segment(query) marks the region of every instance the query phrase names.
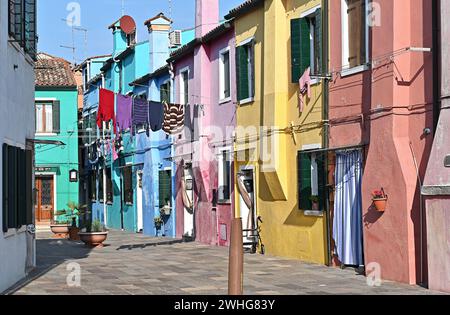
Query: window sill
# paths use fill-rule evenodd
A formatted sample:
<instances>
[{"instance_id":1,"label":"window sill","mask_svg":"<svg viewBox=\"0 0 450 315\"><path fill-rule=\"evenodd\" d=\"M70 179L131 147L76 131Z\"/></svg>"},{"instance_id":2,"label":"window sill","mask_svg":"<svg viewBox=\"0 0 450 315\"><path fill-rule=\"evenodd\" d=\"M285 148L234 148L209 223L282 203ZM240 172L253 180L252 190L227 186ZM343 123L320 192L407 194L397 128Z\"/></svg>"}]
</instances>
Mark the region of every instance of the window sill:
<instances>
[{"instance_id":1,"label":"window sill","mask_svg":"<svg viewBox=\"0 0 450 315\"><path fill-rule=\"evenodd\" d=\"M12 238L13 237L23 233L26 232L26 226L22 226L22 227L18 229L12 228L11 228L7 231L9 232L3 233L4 237L4 239Z\"/></svg>"},{"instance_id":2,"label":"window sill","mask_svg":"<svg viewBox=\"0 0 450 315\"><path fill-rule=\"evenodd\" d=\"M343 69L341 72L341 77L345 77L353 75L369 70L369 66L367 64L363 64L365 65L362 65L347 69Z\"/></svg>"},{"instance_id":3,"label":"window sill","mask_svg":"<svg viewBox=\"0 0 450 315\"><path fill-rule=\"evenodd\" d=\"M231 205L231 200L220 200L216 203L219 205Z\"/></svg>"},{"instance_id":4,"label":"window sill","mask_svg":"<svg viewBox=\"0 0 450 315\"><path fill-rule=\"evenodd\" d=\"M324 215L324 211L316 210L303 210L305 216L310 217L323 217Z\"/></svg>"},{"instance_id":5,"label":"window sill","mask_svg":"<svg viewBox=\"0 0 450 315\"><path fill-rule=\"evenodd\" d=\"M254 97L252 97L239 101L239 105L244 105L249 104L254 102Z\"/></svg>"},{"instance_id":6,"label":"window sill","mask_svg":"<svg viewBox=\"0 0 450 315\"><path fill-rule=\"evenodd\" d=\"M219 100L219 104L222 104L227 103L231 101L231 97L227 97L229 98L226 98Z\"/></svg>"},{"instance_id":7,"label":"window sill","mask_svg":"<svg viewBox=\"0 0 450 315\"><path fill-rule=\"evenodd\" d=\"M59 135L56 133L36 133L36 135L35 133L36 137L54 137Z\"/></svg>"}]
</instances>

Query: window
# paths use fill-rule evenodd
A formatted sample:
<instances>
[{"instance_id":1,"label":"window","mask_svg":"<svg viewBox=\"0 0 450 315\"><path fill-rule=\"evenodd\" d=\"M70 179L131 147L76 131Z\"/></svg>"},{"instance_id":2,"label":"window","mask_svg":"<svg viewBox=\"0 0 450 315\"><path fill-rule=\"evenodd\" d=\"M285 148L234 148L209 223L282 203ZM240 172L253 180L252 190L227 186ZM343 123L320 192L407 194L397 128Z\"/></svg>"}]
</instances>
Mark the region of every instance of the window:
<instances>
[{"instance_id":1,"label":"window","mask_svg":"<svg viewBox=\"0 0 450 315\"><path fill-rule=\"evenodd\" d=\"M237 76L237 90L238 100L241 104L246 103L252 100L254 96L254 40L249 41L237 47L237 61L236 70Z\"/></svg>"},{"instance_id":2,"label":"window","mask_svg":"<svg viewBox=\"0 0 450 315\"><path fill-rule=\"evenodd\" d=\"M36 117L36 134L47 134L54 133L56 134L60 132L60 105L59 101L55 101L51 103L36 103L35 111Z\"/></svg>"},{"instance_id":3,"label":"window","mask_svg":"<svg viewBox=\"0 0 450 315\"><path fill-rule=\"evenodd\" d=\"M165 102L170 103L171 101L171 85L170 81L168 81L166 82L160 86L160 94L161 102Z\"/></svg>"},{"instance_id":4,"label":"window","mask_svg":"<svg viewBox=\"0 0 450 315\"><path fill-rule=\"evenodd\" d=\"M308 68L310 68L312 74L320 74L322 70L322 15L321 8L316 8L307 12L300 18L291 20L291 71L292 83L298 83L299 79Z\"/></svg>"},{"instance_id":5,"label":"window","mask_svg":"<svg viewBox=\"0 0 450 315\"><path fill-rule=\"evenodd\" d=\"M219 171L218 177L219 187L218 196L219 202L229 202L231 197L231 162L230 153L224 150L219 157L219 166L218 173Z\"/></svg>"},{"instance_id":6,"label":"window","mask_svg":"<svg viewBox=\"0 0 450 315\"><path fill-rule=\"evenodd\" d=\"M3 182L2 219L3 224L2 229L5 234L10 229L18 229L25 225L32 224L32 175L33 171L32 162L32 151L23 149L5 144L3 144L2 151Z\"/></svg>"},{"instance_id":7,"label":"window","mask_svg":"<svg viewBox=\"0 0 450 315\"><path fill-rule=\"evenodd\" d=\"M132 170L132 166L128 166L124 168L123 169L123 182L124 202L128 205L132 205L134 201L133 194L133 185L132 174L133 174Z\"/></svg>"},{"instance_id":8,"label":"window","mask_svg":"<svg viewBox=\"0 0 450 315\"><path fill-rule=\"evenodd\" d=\"M220 83L220 99L221 101L230 99L231 94L231 84L230 79L231 81L230 70L230 52L228 48L220 52L220 63L219 67Z\"/></svg>"},{"instance_id":9,"label":"window","mask_svg":"<svg viewBox=\"0 0 450 315\"><path fill-rule=\"evenodd\" d=\"M127 40L127 46L131 46L136 44L136 32L132 32L134 33L129 34L126 36Z\"/></svg>"},{"instance_id":10,"label":"window","mask_svg":"<svg viewBox=\"0 0 450 315\"><path fill-rule=\"evenodd\" d=\"M95 170L90 173L90 181L89 188L90 192L89 193L91 201L96 202L97 200L97 173Z\"/></svg>"},{"instance_id":11,"label":"window","mask_svg":"<svg viewBox=\"0 0 450 315\"><path fill-rule=\"evenodd\" d=\"M98 174L98 198L100 203L103 203L104 201L104 171L102 168Z\"/></svg>"},{"instance_id":12,"label":"window","mask_svg":"<svg viewBox=\"0 0 450 315\"><path fill-rule=\"evenodd\" d=\"M171 171L169 170L159 171L159 204L160 208L161 208L165 206L171 206L172 192L172 178Z\"/></svg>"},{"instance_id":13,"label":"window","mask_svg":"<svg viewBox=\"0 0 450 315\"><path fill-rule=\"evenodd\" d=\"M113 185L112 176L112 172L111 168L107 168L106 171L106 191L107 203L109 204L113 204Z\"/></svg>"},{"instance_id":14,"label":"window","mask_svg":"<svg viewBox=\"0 0 450 315\"><path fill-rule=\"evenodd\" d=\"M186 70L182 70L182 71L180 74L180 101L182 105L187 105L189 102L189 71L187 68Z\"/></svg>"},{"instance_id":15,"label":"window","mask_svg":"<svg viewBox=\"0 0 450 315\"><path fill-rule=\"evenodd\" d=\"M324 209L325 187L325 165L324 161L325 157L323 154L307 153L300 152L298 156L298 178L299 200L299 208L302 210L313 210L313 207L311 197L319 197L319 209Z\"/></svg>"},{"instance_id":16,"label":"window","mask_svg":"<svg viewBox=\"0 0 450 315\"><path fill-rule=\"evenodd\" d=\"M344 69L347 69L357 67L366 64L368 60L368 27L366 9L367 11L367 0L341 0L341 7L342 11L341 15L342 19L342 65Z\"/></svg>"},{"instance_id":17,"label":"window","mask_svg":"<svg viewBox=\"0 0 450 315\"><path fill-rule=\"evenodd\" d=\"M36 29L36 0L9 0L8 11L8 32L13 41L17 43L34 59L36 58L36 44L37 40Z\"/></svg>"}]
</instances>

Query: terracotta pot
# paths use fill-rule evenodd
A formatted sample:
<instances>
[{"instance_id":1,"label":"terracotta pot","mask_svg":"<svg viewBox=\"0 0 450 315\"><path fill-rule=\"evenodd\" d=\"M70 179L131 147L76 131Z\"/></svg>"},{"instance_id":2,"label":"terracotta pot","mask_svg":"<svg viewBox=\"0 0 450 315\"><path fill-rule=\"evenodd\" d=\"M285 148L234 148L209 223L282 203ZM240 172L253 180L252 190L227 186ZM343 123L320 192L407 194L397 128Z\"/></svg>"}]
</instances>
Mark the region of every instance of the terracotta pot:
<instances>
[{"instance_id":1,"label":"terracotta pot","mask_svg":"<svg viewBox=\"0 0 450 315\"><path fill-rule=\"evenodd\" d=\"M80 231L80 229L76 227L70 227L69 230L69 236L70 240L75 241L79 241L80 239L79 235L78 235Z\"/></svg>"},{"instance_id":2,"label":"terracotta pot","mask_svg":"<svg viewBox=\"0 0 450 315\"><path fill-rule=\"evenodd\" d=\"M373 203L377 211L381 212L385 212L386 208L387 200L389 199L385 198L382 198L378 199L373 199Z\"/></svg>"},{"instance_id":3,"label":"terracotta pot","mask_svg":"<svg viewBox=\"0 0 450 315\"><path fill-rule=\"evenodd\" d=\"M103 243L107 240L108 232L99 232L97 233L78 233L79 236L81 241L85 243L87 246L94 247L99 247L99 248L103 247Z\"/></svg>"},{"instance_id":4,"label":"terracotta pot","mask_svg":"<svg viewBox=\"0 0 450 315\"><path fill-rule=\"evenodd\" d=\"M70 226L68 225L51 225L50 227L53 234L54 232L56 238L68 238L69 234L69 230Z\"/></svg>"},{"instance_id":5,"label":"terracotta pot","mask_svg":"<svg viewBox=\"0 0 450 315\"><path fill-rule=\"evenodd\" d=\"M313 202L312 205L312 210L316 211L320 210L319 207L320 209L320 204L316 202Z\"/></svg>"}]
</instances>

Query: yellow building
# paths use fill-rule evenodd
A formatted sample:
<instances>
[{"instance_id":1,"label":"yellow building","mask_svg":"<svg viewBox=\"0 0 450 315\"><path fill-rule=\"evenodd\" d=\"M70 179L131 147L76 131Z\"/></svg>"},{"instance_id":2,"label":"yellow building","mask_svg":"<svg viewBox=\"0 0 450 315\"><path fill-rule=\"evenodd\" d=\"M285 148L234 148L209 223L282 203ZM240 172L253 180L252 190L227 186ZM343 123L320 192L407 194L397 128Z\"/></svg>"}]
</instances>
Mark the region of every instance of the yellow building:
<instances>
[{"instance_id":1,"label":"yellow building","mask_svg":"<svg viewBox=\"0 0 450 315\"><path fill-rule=\"evenodd\" d=\"M325 161L314 153L308 153L323 147L323 88L321 79L312 77L310 93L300 94L299 79L308 69L319 77L322 72L322 28L321 0L250 0L230 12L227 18L234 19L236 39L238 100L235 155L236 191L244 191L243 195L236 193L236 215L243 218L244 229L254 230L259 216L261 220L261 241L267 254L298 259L309 262L328 264L327 227L327 218L325 208ZM244 240L251 243L254 239L249 231ZM320 200L318 207L313 205L316 200Z\"/></svg>"}]
</instances>

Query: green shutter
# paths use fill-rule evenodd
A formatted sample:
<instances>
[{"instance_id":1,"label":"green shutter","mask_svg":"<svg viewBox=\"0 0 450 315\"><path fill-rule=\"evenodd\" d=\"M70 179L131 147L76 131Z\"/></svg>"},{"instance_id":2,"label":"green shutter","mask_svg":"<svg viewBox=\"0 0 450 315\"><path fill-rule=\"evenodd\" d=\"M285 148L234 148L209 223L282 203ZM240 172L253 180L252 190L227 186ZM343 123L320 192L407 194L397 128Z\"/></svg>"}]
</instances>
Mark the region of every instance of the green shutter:
<instances>
[{"instance_id":1,"label":"green shutter","mask_svg":"<svg viewBox=\"0 0 450 315\"><path fill-rule=\"evenodd\" d=\"M9 188L9 165L8 160L9 162L8 155L9 149L7 144L3 144L2 151L2 188L2 196L3 194L2 203L2 228L4 233L8 232L8 216L9 198L8 200L9 194L8 190Z\"/></svg>"},{"instance_id":2,"label":"green shutter","mask_svg":"<svg viewBox=\"0 0 450 315\"><path fill-rule=\"evenodd\" d=\"M310 28L309 23L307 18L302 18L298 19L291 19L291 61L292 83L297 83L305 71L310 65Z\"/></svg>"},{"instance_id":3,"label":"green shutter","mask_svg":"<svg viewBox=\"0 0 450 315\"><path fill-rule=\"evenodd\" d=\"M326 183L327 179L326 176L327 172L325 170L325 159L327 158L326 153L324 154L319 154L316 156L316 160L318 171L318 189L320 202L319 202L321 211L325 209L326 195Z\"/></svg>"},{"instance_id":4,"label":"green shutter","mask_svg":"<svg viewBox=\"0 0 450 315\"><path fill-rule=\"evenodd\" d=\"M314 37L315 43L315 59L316 57L318 67L315 72L317 74L321 74L322 72L322 67L323 67L322 63L323 57L322 59L323 54L322 41L322 12L321 8L320 8L315 11L315 39Z\"/></svg>"},{"instance_id":5,"label":"green shutter","mask_svg":"<svg viewBox=\"0 0 450 315\"><path fill-rule=\"evenodd\" d=\"M248 49L247 45L242 45L237 48L237 72L238 84L237 88L238 100L241 101L246 99L250 97L249 76L249 58Z\"/></svg>"},{"instance_id":6,"label":"green shutter","mask_svg":"<svg viewBox=\"0 0 450 315\"><path fill-rule=\"evenodd\" d=\"M171 175L171 171L160 171L159 174L159 207L163 207L169 203L171 203L172 196L171 192L172 190Z\"/></svg>"},{"instance_id":7,"label":"green shutter","mask_svg":"<svg viewBox=\"0 0 450 315\"><path fill-rule=\"evenodd\" d=\"M26 224L26 167L26 163L25 150L21 149L17 149L17 192L16 196L17 200L17 228L19 228Z\"/></svg>"},{"instance_id":8,"label":"green shutter","mask_svg":"<svg viewBox=\"0 0 450 315\"><path fill-rule=\"evenodd\" d=\"M26 211L26 220L25 225L29 225L33 223L33 156L32 158L33 153L32 150L26 150L25 162L26 164L26 180L25 184L26 188L25 187L26 205L25 203Z\"/></svg>"},{"instance_id":9,"label":"green shutter","mask_svg":"<svg viewBox=\"0 0 450 315\"><path fill-rule=\"evenodd\" d=\"M298 174L299 202L299 206L301 210L311 210L312 204L310 198L312 194L311 179L311 157L309 154L299 153L298 160Z\"/></svg>"},{"instance_id":10,"label":"green shutter","mask_svg":"<svg viewBox=\"0 0 450 315\"><path fill-rule=\"evenodd\" d=\"M53 133L60 133L60 101L54 101L53 104L52 108L53 122Z\"/></svg>"},{"instance_id":11,"label":"green shutter","mask_svg":"<svg viewBox=\"0 0 450 315\"><path fill-rule=\"evenodd\" d=\"M17 221L17 147L8 146L8 162L9 166L8 171L8 181L9 185L8 192L8 228L16 228L18 224Z\"/></svg>"}]
</instances>

